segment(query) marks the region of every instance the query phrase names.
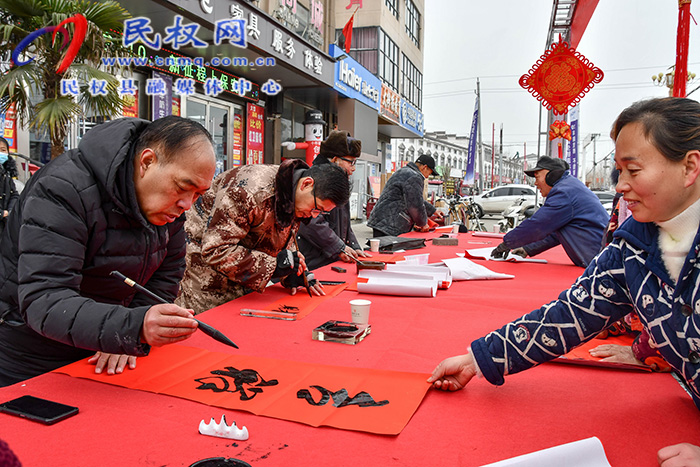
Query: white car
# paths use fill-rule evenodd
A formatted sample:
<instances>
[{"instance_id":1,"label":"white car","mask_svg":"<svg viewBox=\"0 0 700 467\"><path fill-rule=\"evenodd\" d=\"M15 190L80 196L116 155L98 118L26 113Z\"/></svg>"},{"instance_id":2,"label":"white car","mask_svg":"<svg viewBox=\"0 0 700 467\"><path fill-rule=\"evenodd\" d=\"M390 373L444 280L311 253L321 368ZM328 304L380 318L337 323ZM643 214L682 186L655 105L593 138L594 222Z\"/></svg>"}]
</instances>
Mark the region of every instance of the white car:
<instances>
[{"instance_id":1,"label":"white car","mask_svg":"<svg viewBox=\"0 0 700 467\"><path fill-rule=\"evenodd\" d=\"M535 204L536 192L536 188L528 185L516 184L511 184L493 188L480 195L473 198L475 204L477 205L480 217L486 214L502 213L505 209L511 205L517 200L524 197L530 204Z\"/></svg>"}]
</instances>

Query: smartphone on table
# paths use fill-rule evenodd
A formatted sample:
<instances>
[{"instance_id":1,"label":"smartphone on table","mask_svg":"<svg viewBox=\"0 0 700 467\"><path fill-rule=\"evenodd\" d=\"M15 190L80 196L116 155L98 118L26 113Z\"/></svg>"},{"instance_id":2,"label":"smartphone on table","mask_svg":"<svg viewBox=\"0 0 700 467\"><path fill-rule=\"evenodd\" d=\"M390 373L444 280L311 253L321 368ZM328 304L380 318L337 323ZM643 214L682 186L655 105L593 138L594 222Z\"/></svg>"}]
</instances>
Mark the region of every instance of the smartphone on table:
<instances>
[{"instance_id":1,"label":"smartphone on table","mask_svg":"<svg viewBox=\"0 0 700 467\"><path fill-rule=\"evenodd\" d=\"M0 412L6 413L18 416L42 423L47 425L51 425L55 423L78 413L78 408L48 400L35 397L29 395L25 395L7 402L0 404Z\"/></svg>"}]
</instances>

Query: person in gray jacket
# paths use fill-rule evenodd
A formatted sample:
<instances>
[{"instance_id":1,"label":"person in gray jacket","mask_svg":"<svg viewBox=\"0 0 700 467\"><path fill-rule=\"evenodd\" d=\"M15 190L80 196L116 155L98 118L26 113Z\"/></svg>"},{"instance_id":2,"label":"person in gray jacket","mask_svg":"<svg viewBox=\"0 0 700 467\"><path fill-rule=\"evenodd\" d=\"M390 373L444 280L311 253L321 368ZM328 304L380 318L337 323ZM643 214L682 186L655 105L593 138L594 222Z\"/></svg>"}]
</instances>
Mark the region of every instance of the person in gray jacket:
<instances>
[{"instance_id":1,"label":"person in gray jacket","mask_svg":"<svg viewBox=\"0 0 700 467\"><path fill-rule=\"evenodd\" d=\"M367 224L373 229L374 237L387 236L397 236L411 231L415 226L417 230L428 231L428 217L434 214L437 210L430 203L424 200L423 195L424 180L431 175L440 175L435 169L435 161L430 155L420 155L414 164L412 161L392 175L387 182L371 214Z\"/></svg>"},{"instance_id":2,"label":"person in gray jacket","mask_svg":"<svg viewBox=\"0 0 700 467\"><path fill-rule=\"evenodd\" d=\"M198 327L191 311L173 304L159 304L111 275L115 269L170 302L175 299L185 266L184 213L200 195L209 189L215 170L215 156L211 136L201 125L185 118L170 116L152 122L131 118L123 118L99 125L87 132L77 147L56 158L31 177L9 217L0 247L0 386L6 386L91 356L97 372L119 373L128 365L135 368L136 356L148 355L150 347L177 342L189 337Z\"/></svg>"}]
</instances>

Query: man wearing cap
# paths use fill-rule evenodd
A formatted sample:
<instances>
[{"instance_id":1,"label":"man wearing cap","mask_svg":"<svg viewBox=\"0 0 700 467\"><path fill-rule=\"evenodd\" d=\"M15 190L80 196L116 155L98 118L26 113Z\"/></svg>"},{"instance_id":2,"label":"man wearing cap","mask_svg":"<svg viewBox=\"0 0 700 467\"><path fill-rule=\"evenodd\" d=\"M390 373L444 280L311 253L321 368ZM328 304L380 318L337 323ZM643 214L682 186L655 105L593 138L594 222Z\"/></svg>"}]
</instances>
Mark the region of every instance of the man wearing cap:
<instances>
[{"instance_id":1,"label":"man wearing cap","mask_svg":"<svg viewBox=\"0 0 700 467\"><path fill-rule=\"evenodd\" d=\"M428 231L428 217L435 214L436 208L423 199L424 180L431 175L440 175L435 169L435 161L430 155L420 155L415 163L410 162L391 176L384 188L368 220L368 226L374 229L374 237L385 236L396 236L410 231L415 226L417 230Z\"/></svg>"},{"instance_id":2,"label":"man wearing cap","mask_svg":"<svg viewBox=\"0 0 700 467\"><path fill-rule=\"evenodd\" d=\"M534 256L561 243L568 256L576 266L586 267L599 251L604 231L610 218L598 198L578 179L569 174L568 163L562 160L544 156L539 159L535 167L524 172L535 179L535 184L546 199L544 204L531 218L524 221L517 227L503 237L503 242L492 251L492 257L505 258L511 249L517 249L514 253L524 256Z\"/></svg>"},{"instance_id":3,"label":"man wearing cap","mask_svg":"<svg viewBox=\"0 0 700 467\"><path fill-rule=\"evenodd\" d=\"M338 206L326 214L322 214L312 219L306 224L301 224L298 233L298 242L299 248L306 260L307 267L311 270L327 265L339 259L346 262L353 262L353 258L366 257L370 256L362 250L351 227L351 220L349 202L341 206ZM313 165L334 164L340 166L350 178L355 170L355 165L361 154L361 141L352 138L348 132L335 130L321 143L319 155L313 160Z\"/></svg>"}]
</instances>

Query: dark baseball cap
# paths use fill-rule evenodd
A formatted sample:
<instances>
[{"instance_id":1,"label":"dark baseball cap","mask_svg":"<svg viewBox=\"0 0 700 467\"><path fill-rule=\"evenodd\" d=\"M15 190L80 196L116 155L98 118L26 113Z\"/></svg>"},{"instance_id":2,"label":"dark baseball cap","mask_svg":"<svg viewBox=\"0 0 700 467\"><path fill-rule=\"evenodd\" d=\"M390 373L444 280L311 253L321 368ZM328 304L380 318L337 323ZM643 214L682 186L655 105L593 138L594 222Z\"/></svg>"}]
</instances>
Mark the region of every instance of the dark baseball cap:
<instances>
[{"instance_id":1,"label":"dark baseball cap","mask_svg":"<svg viewBox=\"0 0 700 467\"><path fill-rule=\"evenodd\" d=\"M432 170L432 174L438 176L440 176L435 167L435 161L432 156L423 154L419 156L415 162L420 163L427 166Z\"/></svg>"},{"instance_id":2,"label":"dark baseball cap","mask_svg":"<svg viewBox=\"0 0 700 467\"><path fill-rule=\"evenodd\" d=\"M536 172L540 170L557 170L555 169L564 170L569 170L569 164L562 159L543 156L538 159L536 166L530 169L524 171L527 176L534 177Z\"/></svg>"}]
</instances>

